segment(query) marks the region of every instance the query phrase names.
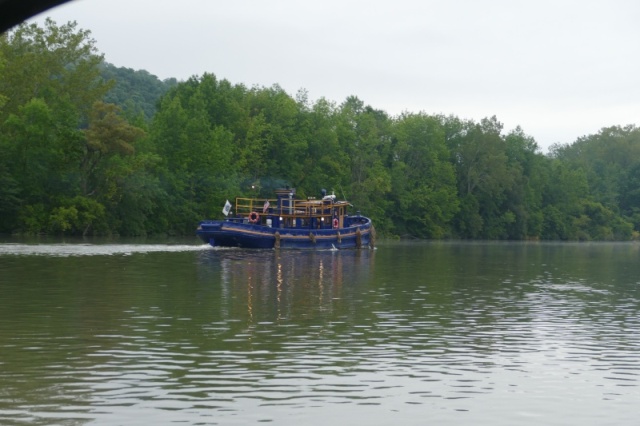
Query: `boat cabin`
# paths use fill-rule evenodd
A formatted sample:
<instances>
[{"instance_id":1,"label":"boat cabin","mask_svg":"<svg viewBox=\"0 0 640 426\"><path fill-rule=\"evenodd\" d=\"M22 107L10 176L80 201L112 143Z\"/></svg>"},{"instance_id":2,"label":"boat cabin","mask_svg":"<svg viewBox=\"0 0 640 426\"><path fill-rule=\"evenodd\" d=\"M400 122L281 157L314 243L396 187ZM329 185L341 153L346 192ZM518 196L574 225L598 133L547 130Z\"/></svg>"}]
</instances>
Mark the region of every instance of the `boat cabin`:
<instances>
[{"instance_id":1,"label":"boat cabin","mask_svg":"<svg viewBox=\"0 0 640 426\"><path fill-rule=\"evenodd\" d=\"M276 228L317 229L340 229L351 225L351 221L347 215L347 207L351 205L346 201L337 201L335 194L327 195L323 189L321 198L309 197L305 200L297 200L294 188L275 190L277 199L236 198L235 203L234 216L227 219L233 222L246 223Z\"/></svg>"}]
</instances>

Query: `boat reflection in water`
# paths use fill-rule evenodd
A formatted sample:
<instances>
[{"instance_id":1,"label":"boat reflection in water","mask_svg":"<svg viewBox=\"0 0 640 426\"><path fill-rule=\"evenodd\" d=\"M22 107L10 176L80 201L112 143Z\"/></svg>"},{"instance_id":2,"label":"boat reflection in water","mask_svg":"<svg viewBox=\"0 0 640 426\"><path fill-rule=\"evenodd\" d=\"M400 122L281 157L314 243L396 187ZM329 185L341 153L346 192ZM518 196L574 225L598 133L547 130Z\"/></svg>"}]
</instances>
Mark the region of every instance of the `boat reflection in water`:
<instances>
[{"instance_id":1,"label":"boat reflection in water","mask_svg":"<svg viewBox=\"0 0 640 426\"><path fill-rule=\"evenodd\" d=\"M375 250L321 251L239 250L235 249L227 250L210 250L203 254L208 275L214 272L209 269L219 270L221 290L221 316L225 319L246 320L250 323L258 322L300 319L324 318L340 314L340 310L348 308L359 297L352 297L353 292L360 292L368 285L375 254Z\"/></svg>"}]
</instances>

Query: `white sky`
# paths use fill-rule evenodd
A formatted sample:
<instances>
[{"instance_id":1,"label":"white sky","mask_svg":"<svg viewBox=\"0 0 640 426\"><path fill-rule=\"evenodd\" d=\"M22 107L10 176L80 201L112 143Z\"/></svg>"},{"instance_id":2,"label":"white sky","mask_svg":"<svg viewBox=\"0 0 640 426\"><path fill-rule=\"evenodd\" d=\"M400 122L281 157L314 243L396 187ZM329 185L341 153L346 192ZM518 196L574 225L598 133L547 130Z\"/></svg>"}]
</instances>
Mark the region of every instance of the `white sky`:
<instances>
[{"instance_id":1,"label":"white sky","mask_svg":"<svg viewBox=\"0 0 640 426\"><path fill-rule=\"evenodd\" d=\"M59 24L75 20L80 28L90 30L106 60L114 65L146 70L162 79L173 77L182 80L208 72L237 84L268 86L278 84L293 97L299 89L306 89L312 102L321 97L340 103L353 94L372 107L396 116L403 111L450 114L477 121L495 114L508 132L520 124L526 134L533 136L544 152L553 142L571 143L581 136L597 133L603 126L640 124L640 3L636 0L390 0L76 0L31 19L41 23L47 15Z\"/></svg>"}]
</instances>

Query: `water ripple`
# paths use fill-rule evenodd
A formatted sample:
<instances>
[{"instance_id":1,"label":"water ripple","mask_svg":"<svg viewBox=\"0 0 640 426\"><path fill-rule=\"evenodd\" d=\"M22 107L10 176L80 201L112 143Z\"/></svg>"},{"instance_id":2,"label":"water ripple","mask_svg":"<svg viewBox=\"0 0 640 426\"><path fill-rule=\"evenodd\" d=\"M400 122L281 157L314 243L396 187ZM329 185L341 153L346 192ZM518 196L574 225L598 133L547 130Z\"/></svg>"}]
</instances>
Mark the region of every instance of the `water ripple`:
<instances>
[{"instance_id":1,"label":"water ripple","mask_svg":"<svg viewBox=\"0 0 640 426\"><path fill-rule=\"evenodd\" d=\"M0 256L35 256L58 257L83 256L103 256L124 255L125 256L137 253L172 252L180 252L214 250L210 245L187 245L181 244L169 245L151 244L147 245L135 244L0 244Z\"/></svg>"},{"instance_id":2,"label":"water ripple","mask_svg":"<svg viewBox=\"0 0 640 426\"><path fill-rule=\"evenodd\" d=\"M569 419L588 424L634 424L640 389L640 294L635 286L634 262L629 262L628 286L603 278L591 281L579 276L583 262L573 275L549 273L547 263L530 272L531 258L510 259L511 264L524 264L521 276L505 266L490 274L485 269L494 257L460 268L436 251L428 273L417 279L411 268L421 268L426 259L413 251L413 263L395 253L292 253L200 250L197 246L169 256L161 250L142 259L113 257L87 281L68 268L73 256L58 259L60 270L50 266L38 292L7 282L0 286L0 298L11 300L0 320L0 424L155 424L179 422L191 424L241 424L267 422L282 424L322 424L356 418L364 424L423 424L426 419L435 424L561 424ZM500 252L504 259L514 253Z\"/></svg>"}]
</instances>

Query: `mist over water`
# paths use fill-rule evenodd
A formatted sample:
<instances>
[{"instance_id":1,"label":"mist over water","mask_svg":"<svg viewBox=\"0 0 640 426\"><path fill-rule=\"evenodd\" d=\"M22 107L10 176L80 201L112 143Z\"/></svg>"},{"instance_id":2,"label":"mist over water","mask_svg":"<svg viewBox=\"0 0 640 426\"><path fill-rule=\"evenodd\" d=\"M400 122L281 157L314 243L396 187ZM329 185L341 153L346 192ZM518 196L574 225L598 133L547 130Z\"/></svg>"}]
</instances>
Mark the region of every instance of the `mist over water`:
<instances>
[{"instance_id":1,"label":"mist over water","mask_svg":"<svg viewBox=\"0 0 640 426\"><path fill-rule=\"evenodd\" d=\"M168 244L0 244L0 424L252 424L270 422L277 424L476 424L485 425L594 424L636 424L640 374L640 247L635 244L424 243L381 243L376 251L291 251L216 249L189 241Z\"/></svg>"}]
</instances>

